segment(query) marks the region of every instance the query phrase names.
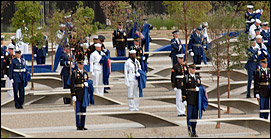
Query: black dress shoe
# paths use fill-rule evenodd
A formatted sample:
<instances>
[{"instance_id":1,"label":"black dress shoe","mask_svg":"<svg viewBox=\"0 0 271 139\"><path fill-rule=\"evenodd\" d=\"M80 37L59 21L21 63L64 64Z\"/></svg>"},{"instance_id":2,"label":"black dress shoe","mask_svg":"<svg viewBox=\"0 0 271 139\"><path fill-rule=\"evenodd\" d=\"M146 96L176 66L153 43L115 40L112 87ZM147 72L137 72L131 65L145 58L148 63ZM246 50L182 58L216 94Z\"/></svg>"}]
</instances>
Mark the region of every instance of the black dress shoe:
<instances>
[{"instance_id":1,"label":"black dress shoe","mask_svg":"<svg viewBox=\"0 0 271 139\"><path fill-rule=\"evenodd\" d=\"M80 127L77 127L77 130L84 130Z\"/></svg>"},{"instance_id":2,"label":"black dress shoe","mask_svg":"<svg viewBox=\"0 0 271 139\"><path fill-rule=\"evenodd\" d=\"M198 137L198 135L197 134L193 134L193 137Z\"/></svg>"},{"instance_id":3,"label":"black dress shoe","mask_svg":"<svg viewBox=\"0 0 271 139\"><path fill-rule=\"evenodd\" d=\"M246 98L251 98L251 96L247 96Z\"/></svg>"},{"instance_id":4,"label":"black dress shoe","mask_svg":"<svg viewBox=\"0 0 271 139\"><path fill-rule=\"evenodd\" d=\"M20 106L20 109L23 109L23 106Z\"/></svg>"},{"instance_id":5,"label":"black dress shoe","mask_svg":"<svg viewBox=\"0 0 271 139\"><path fill-rule=\"evenodd\" d=\"M104 93L110 93L108 91L104 90Z\"/></svg>"},{"instance_id":6,"label":"black dress shoe","mask_svg":"<svg viewBox=\"0 0 271 139\"><path fill-rule=\"evenodd\" d=\"M87 128L83 127L82 130L89 130Z\"/></svg>"}]
</instances>

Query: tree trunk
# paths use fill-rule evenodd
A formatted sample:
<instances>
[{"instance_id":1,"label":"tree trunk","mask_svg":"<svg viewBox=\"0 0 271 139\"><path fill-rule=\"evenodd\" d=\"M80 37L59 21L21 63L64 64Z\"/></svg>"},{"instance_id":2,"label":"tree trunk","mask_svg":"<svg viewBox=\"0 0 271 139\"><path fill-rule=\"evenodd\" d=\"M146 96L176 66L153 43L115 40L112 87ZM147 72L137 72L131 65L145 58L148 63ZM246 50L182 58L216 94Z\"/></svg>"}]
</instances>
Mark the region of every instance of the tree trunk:
<instances>
[{"instance_id":1,"label":"tree trunk","mask_svg":"<svg viewBox=\"0 0 271 139\"><path fill-rule=\"evenodd\" d=\"M228 98L230 98L230 71L229 66L230 68L229 62L230 64L230 59L229 55L230 55L229 51L230 47L230 41L228 37L227 42L227 71L228 85ZM228 105L227 110L228 111L224 113L230 113L230 108ZM228 29L228 33L229 35L229 31Z\"/></svg>"},{"instance_id":2,"label":"tree trunk","mask_svg":"<svg viewBox=\"0 0 271 139\"><path fill-rule=\"evenodd\" d=\"M52 44L52 49L51 47L52 51L52 65L51 69L53 72L54 67L54 63L53 56L54 52L53 51L53 41Z\"/></svg>"},{"instance_id":3,"label":"tree trunk","mask_svg":"<svg viewBox=\"0 0 271 139\"><path fill-rule=\"evenodd\" d=\"M217 57L217 94L218 108L218 118L220 118L220 100L219 85L219 48L218 50L219 45L217 41L217 53L216 51ZM216 128L220 128L220 122L217 122Z\"/></svg>"},{"instance_id":4,"label":"tree trunk","mask_svg":"<svg viewBox=\"0 0 271 139\"><path fill-rule=\"evenodd\" d=\"M187 49L188 51L187 44L187 26L186 17L186 13L185 0L183 3L184 14L185 28L185 48L186 46L185 51L185 63L187 66L187 60L188 62L187 55Z\"/></svg>"},{"instance_id":5,"label":"tree trunk","mask_svg":"<svg viewBox=\"0 0 271 139\"><path fill-rule=\"evenodd\" d=\"M32 59L31 63L32 67L32 75L31 75L33 78L34 74L34 62L33 64L34 60L34 53L33 49L34 45L33 47L33 41L31 45L32 45ZM34 84L32 80L31 83L31 90L34 90ZM33 38L33 26L34 26L32 22L32 26L31 35Z\"/></svg>"}]
</instances>

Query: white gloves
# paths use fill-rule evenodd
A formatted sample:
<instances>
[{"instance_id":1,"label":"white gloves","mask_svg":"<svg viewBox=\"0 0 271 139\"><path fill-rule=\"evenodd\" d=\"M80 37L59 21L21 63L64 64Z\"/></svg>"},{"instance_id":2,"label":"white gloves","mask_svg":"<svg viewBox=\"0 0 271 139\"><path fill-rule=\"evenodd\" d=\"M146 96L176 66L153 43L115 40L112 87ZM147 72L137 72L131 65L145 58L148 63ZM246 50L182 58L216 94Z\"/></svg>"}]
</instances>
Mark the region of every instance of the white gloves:
<instances>
[{"instance_id":1,"label":"white gloves","mask_svg":"<svg viewBox=\"0 0 271 139\"><path fill-rule=\"evenodd\" d=\"M12 84L13 82L14 84L14 80L13 79L10 80Z\"/></svg>"},{"instance_id":2,"label":"white gloves","mask_svg":"<svg viewBox=\"0 0 271 139\"><path fill-rule=\"evenodd\" d=\"M76 96L74 96L72 97L73 101L76 101Z\"/></svg>"},{"instance_id":3,"label":"white gloves","mask_svg":"<svg viewBox=\"0 0 271 139\"><path fill-rule=\"evenodd\" d=\"M71 64L71 61L67 61L68 64Z\"/></svg>"},{"instance_id":4,"label":"white gloves","mask_svg":"<svg viewBox=\"0 0 271 139\"><path fill-rule=\"evenodd\" d=\"M136 77L139 77L140 75L140 73L138 71L136 74Z\"/></svg>"},{"instance_id":5,"label":"white gloves","mask_svg":"<svg viewBox=\"0 0 271 139\"><path fill-rule=\"evenodd\" d=\"M199 91L199 87L196 87L196 91Z\"/></svg>"},{"instance_id":6,"label":"white gloves","mask_svg":"<svg viewBox=\"0 0 271 139\"><path fill-rule=\"evenodd\" d=\"M101 53L101 56L104 56L105 54L106 53Z\"/></svg>"},{"instance_id":7,"label":"white gloves","mask_svg":"<svg viewBox=\"0 0 271 139\"><path fill-rule=\"evenodd\" d=\"M104 52L107 52L107 49L104 49Z\"/></svg>"},{"instance_id":8,"label":"white gloves","mask_svg":"<svg viewBox=\"0 0 271 139\"><path fill-rule=\"evenodd\" d=\"M88 87L88 83L86 82L84 82L85 87Z\"/></svg>"},{"instance_id":9,"label":"white gloves","mask_svg":"<svg viewBox=\"0 0 271 139\"><path fill-rule=\"evenodd\" d=\"M203 48L206 49L206 46L204 44Z\"/></svg>"},{"instance_id":10,"label":"white gloves","mask_svg":"<svg viewBox=\"0 0 271 139\"><path fill-rule=\"evenodd\" d=\"M75 68L75 65L73 64L72 63L71 68Z\"/></svg>"},{"instance_id":11,"label":"white gloves","mask_svg":"<svg viewBox=\"0 0 271 139\"><path fill-rule=\"evenodd\" d=\"M260 99L258 98L260 98L259 94L256 94L256 98Z\"/></svg>"},{"instance_id":12,"label":"white gloves","mask_svg":"<svg viewBox=\"0 0 271 139\"><path fill-rule=\"evenodd\" d=\"M129 87L130 87L130 84L129 83L125 83L126 86Z\"/></svg>"},{"instance_id":13,"label":"white gloves","mask_svg":"<svg viewBox=\"0 0 271 139\"><path fill-rule=\"evenodd\" d=\"M37 57L37 54L34 54L34 57Z\"/></svg>"},{"instance_id":14,"label":"white gloves","mask_svg":"<svg viewBox=\"0 0 271 139\"><path fill-rule=\"evenodd\" d=\"M116 47L113 48L116 49Z\"/></svg>"},{"instance_id":15,"label":"white gloves","mask_svg":"<svg viewBox=\"0 0 271 139\"><path fill-rule=\"evenodd\" d=\"M94 72L91 72L91 75L94 76Z\"/></svg>"},{"instance_id":16,"label":"white gloves","mask_svg":"<svg viewBox=\"0 0 271 139\"><path fill-rule=\"evenodd\" d=\"M48 56L48 53L46 53L46 56Z\"/></svg>"},{"instance_id":17,"label":"white gloves","mask_svg":"<svg viewBox=\"0 0 271 139\"><path fill-rule=\"evenodd\" d=\"M7 78L7 75L4 75L4 78Z\"/></svg>"},{"instance_id":18,"label":"white gloves","mask_svg":"<svg viewBox=\"0 0 271 139\"><path fill-rule=\"evenodd\" d=\"M177 88L175 86L174 91L177 91Z\"/></svg>"},{"instance_id":19,"label":"white gloves","mask_svg":"<svg viewBox=\"0 0 271 139\"><path fill-rule=\"evenodd\" d=\"M179 52L181 50L182 46L180 44L179 47Z\"/></svg>"},{"instance_id":20,"label":"white gloves","mask_svg":"<svg viewBox=\"0 0 271 139\"><path fill-rule=\"evenodd\" d=\"M193 58L194 54L192 51L190 54Z\"/></svg>"},{"instance_id":21,"label":"white gloves","mask_svg":"<svg viewBox=\"0 0 271 139\"><path fill-rule=\"evenodd\" d=\"M266 55L267 55L267 52L265 51L262 52Z\"/></svg>"},{"instance_id":22,"label":"white gloves","mask_svg":"<svg viewBox=\"0 0 271 139\"><path fill-rule=\"evenodd\" d=\"M142 58L144 61L146 59L144 55Z\"/></svg>"},{"instance_id":23,"label":"white gloves","mask_svg":"<svg viewBox=\"0 0 271 139\"><path fill-rule=\"evenodd\" d=\"M129 48L125 47L126 50Z\"/></svg>"},{"instance_id":24,"label":"white gloves","mask_svg":"<svg viewBox=\"0 0 271 139\"><path fill-rule=\"evenodd\" d=\"M258 55L261 55L261 51L258 51Z\"/></svg>"}]
</instances>

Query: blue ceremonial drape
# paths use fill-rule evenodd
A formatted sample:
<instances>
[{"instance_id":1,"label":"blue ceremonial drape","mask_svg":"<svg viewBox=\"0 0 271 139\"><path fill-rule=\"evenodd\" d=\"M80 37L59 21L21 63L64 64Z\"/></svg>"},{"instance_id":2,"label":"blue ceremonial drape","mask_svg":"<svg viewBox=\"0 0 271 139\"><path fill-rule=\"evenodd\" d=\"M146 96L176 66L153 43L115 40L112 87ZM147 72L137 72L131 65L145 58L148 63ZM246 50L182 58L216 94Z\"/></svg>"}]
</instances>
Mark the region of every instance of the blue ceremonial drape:
<instances>
[{"instance_id":1,"label":"blue ceremonial drape","mask_svg":"<svg viewBox=\"0 0 271 139\"><path fill-rule=\"evenodd\" d=\"M208 100L206 94L205 96L206 93L205 88L201 85L200 87L199 85L199 90L198 101L198 105L199 115L199 119L203 118L202 117L202 110L205 111L208 105Z\"/></svg>"}]
</instances>

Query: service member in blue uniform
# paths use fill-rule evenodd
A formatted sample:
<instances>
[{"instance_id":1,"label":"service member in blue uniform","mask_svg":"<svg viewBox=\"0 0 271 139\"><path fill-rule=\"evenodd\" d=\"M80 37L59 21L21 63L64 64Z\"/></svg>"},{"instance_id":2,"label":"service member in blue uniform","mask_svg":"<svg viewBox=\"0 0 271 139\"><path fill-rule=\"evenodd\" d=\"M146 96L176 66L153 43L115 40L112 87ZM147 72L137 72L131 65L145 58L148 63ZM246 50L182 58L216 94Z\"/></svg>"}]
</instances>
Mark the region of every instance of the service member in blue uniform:
<instances>
[{"instance_id":1,"label":"service member in blue uniform","mask_svg":"<svg viewBox=\"0 0 271 139\"><path fill-rule=\"evenodd\" d=\"M251 84L252 81L256 70L258 69L258 63L257 59L258 57L258 53L260 49L257 47L256 46L256 41L252 40L254 41L251 41L252 44L250 48L247 49L247 53L249 57L247 63L245 64L245 68L247 71L248 75L247 92L247 98L251 98L250 94Z\"/></svg>"},{"instance_id":2,"label":"service member in blue uniform","mask_svg":"<svg viewBox=\"0 0 271 139\"><path fill-rule=\"evenodd\" d=\"M128 47L127 39L127 35L123 28L123 24L122 22L118 22L118 29L114 31L112 36L113 48L116 49L117 53L117 56L125 56L125 49L129 48Z\"/></svg>"},{"instance_id":3,"label":"service member in blue uniform","mask_svg":"<svg viewBox=\"0 0 271 139\"><path fill-rule=\"evenodd\" d=\"M246 33L248 33L250 27L254 22L250 19L254 19L255 14L254 14L252 10L253 10L253 5L247 5L247 12L245 13L246 27Z\"/></svg>"},{"instance_id":4,"label":"service member in blue uniform","mask_svg":"<svg viewBox=\"0 0 271 139\"><path fill-rule=\"evenodd\" d=\"M67 45L65 48L65 53L61 55L60 60L60 65L63 67L60 74L62 79L63 84L63 88L65 89L69 89L70 87L67 83L68 79L70 75L70 65L72 69L73 67L74 69L74 64L73 60L74 60L73 56L70 55L70 49ZM72 62L70 60L71 58Z\"/></svg>"},{"instance_id":5,"label":"service member in blue uniform","mask_svg":"<svg viewBox=\"0 0 271 139\"><path fill-rule=\"evenodd\" d=\"M173 87L175 92L176 90L176 104L177 112L178 116L186 116L185 113L185 103L182 99L182 91L183 93L185 92L184 87L184 82L185 78L188 74L188 66L184 64L183 63L184 58L184 54L177 54L178 63L173 66L172 69L171 73L171 77L172 89Z\"/></svg>"},{"instance_id":6,"label":"service member in blue uniform","mask_svg":"<svg viewBox=\"0 0 271 139\"><path fill-rule=\"evenodd\" d=\"M260 59L261 64L261 68L256 71L254 82L254 94L256 97L256 98L260 100L260 110L269 110L270 108L270 103L269 105L270 97L270 81L271 83L270 76L270 68L267 68L267 59L265 58L261 60ZM269 113L260 113L260 118L268 119Z\"/></svg>"},{"instance_id":7,"label":"service member in blue uniform","mask_svg":"<svg viewBox=\"0 0 271 139\"><path fill-rule=\"evenodd\" d=\"M177 64L177 59L176 54L181 54L185 48L183 48L181 44L181 40L177 37L179 37L179 32L180 31L176 30L172 32L174 38L172 39L171 40L171 48L172 46L170 57L171 55L172 63L173 66Z\"/></svg>"},{"instance_id":8,"label":"service member in blue uniform","mask_svg":"<svg viewBox=\"0 0 271 139\"><path fill-rule=\"evenodd\" d=\"M191 122L188 120L193 119L198 119L198 104L199 88L200 84L201 86L201 81L199 77L195 75L196 67L196 65L195 64L191 64L190 66L189 64L189 73L187 77L186 75L184 89L185 89L185 93L181 94L183 95L183 99L187 101L187 123L189 136L194 137L198 137L198 135L196 133L196 126L197 122Z\"/></svg>"},{"instance_id":9,"label":"service member in blue uniform","mask_svg":"<svg viewBox=\"0 0 271 139\"><path fill-rule=\"evenodd\" d=\"M83 69L84 63L81 59L81 61L77 61L78 68L74 70L73 71L71 78L71 82L70 83L71 87L70 88L73 101L77 103L75 103L76 107L76 123L77 130L87 130L87 128L85 128L85 115L77 115L80 112L86 112L86 107L83 107L83 100L85 91L84 87L88 87L88 82L87 84L88 77L88 73L84 70Z\"/></svg>"},{"instance_id":10,"label":"service member in blue uniform","mask_svg":"<svg viewBox=\"0 0 271 139\"><path fill-rule=\"evenodd\" d=\"M1 78L4 78L3 65L3 61L6 55L7 56L8 55L7 48L3 43L4 43L4 38L5 37L1 36ZM2 81L1 79L1 87L5 87L5 81L4 80Z\"/></svg>"},{"instance_id":11,"label":"service member in blue uniform","mask_svg":"<svg viewBox=\"0 0 271 139\"><path fill-rule=\"evenodd\" d=\"M267 48L269 55L270 53L270 29L268 27L268 22L264 22L263 24L262 22L262 29L261 27L262 30L260 34L263 38L263 42Z\"/></svg>"},{"instance_id":12,"label":"service member in blue uniform","mask_svg":"<svg viewBox=\"0 0 271 139\"><path fill-rule=\"evenodd\" d=\"M44 45L40 48L39 49L39 45L43 45L38 42L34 50L34 55L36 58L37 64L45 64L46 58L46 57L48 54L48 42L46 38L46 36L43 37L43 38L45 42L45 45Z\"/></svg>"},{"instance_id":13,"label":"service member in blue uniform","mask_svg":"<svg viewBox=\"0 0 271 139\"><path fill-rule=\"evenodd\" d=\"M195 33L191 35L191 37L189 41L188 48L188 52L189 50L190 54L193 58L193 64L201 64L202 58L202 47L203 35L202 37L201 32L202 28L198 28L200 27L197 28Z\"/></svg>"},{"instance_id":14,"label":"service member in blue uniform","mask_svg":"<svg viewBox=\"0 0 271 139\"><path fill-rule=\"evenodd\" d=\"M18 109L23 109L23 105L24 101L25 91L24 84L26 80L25 81L26 77L25 75L26 70L26 66L25 61L22 57L21 59L21 50L20 48L16 48L15 52L16 58L12 59L10 65L9 73L9 77L11 81L13 84L14 98L15 104L15 108ZM19 91L19 95L18 93Z\"/></svg>"}]
</instances>

